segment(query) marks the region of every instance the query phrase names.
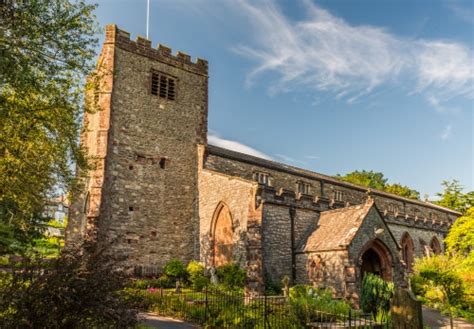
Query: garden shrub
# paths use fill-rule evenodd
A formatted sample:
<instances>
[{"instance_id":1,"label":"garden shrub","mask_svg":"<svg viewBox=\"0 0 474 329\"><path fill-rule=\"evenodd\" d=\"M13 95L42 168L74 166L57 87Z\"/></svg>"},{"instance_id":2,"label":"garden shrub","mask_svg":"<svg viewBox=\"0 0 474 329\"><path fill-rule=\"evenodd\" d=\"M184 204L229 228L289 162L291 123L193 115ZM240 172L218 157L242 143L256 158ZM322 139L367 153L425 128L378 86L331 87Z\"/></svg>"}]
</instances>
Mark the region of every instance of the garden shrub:
<instances>
[{"instance_id":1,"label":"garden shrub","mask_svg":"<svg viewBox=\"0 0 474 329\"><path fill-rule=\"evenodd\" d=\"M3 277L0 281L0 328L127 328L135 326L137 322L137 315L130 302L120 293L127 284L127 280L121 272L115 271L117 259L106 254L106 249L98 247L89 243L81 248L71 248L63 252L59 258L49 262L45 268L43 261L33 260L26 260L21 264L20 269L14 267L9 274L2 273Z\"/></svg>"},{"instance_id":2,"label":"garden shrub","mask_svg":"<svg viewBox=\"0 0 474 329\"><path fill-rule=\"evenodd\" d=\"M414 274L411 280L414 291L424 303L452 316L463 316L470 319L474 317L474 308L471 297L466 286L466 282L464 269L457 267L460 262L456 257L451 257L447 255L431 255L433 256L415 260Z\"/></svg>"},{"instance_id":3,"label":"garden shrub","mask_svg":"<svg viewBox=\"0 0 474 329\"><path fill-rule=\"evenodd\" d=\"M334 299L332 292L330 289L316 288L306 285L296 285L290 288L290 302L295 316L303 326L310 322L316 322L321 320L321 312L327 314L324 319L325 320L330 321L347 316L351 306L343 300Z\"/></svg>"},{"instance_id":4,"label":"garden shrub","mask_svg":"<svg viewBox=\"0 0 474 329\"><path fill-rule=\"evenodd\" d=\"M163 275L158 278L148 279L136 279L131 283L131 287L138 289L159 288L174 288L175 284L172 279L165 275Z\"/></svg>"},{"instance_id":5,"label":"garden shrub","mask_svg":"<svg viewBox=\"0 0 474 329\"><path fill-rule=\"evenodd\" d=\"M189 280L193 289L197 291L202 291L210 282L209 278L205 276L205 271L204 266L200 263L196 261L191 261L188 265L186 269L187 271Z\"/></svg>"},{"instance_id":6,"label":"garden shrub","mask_svg":"<svg viewBox=\"0 0 474 329\"><path fill-rule=\"evenodd\" d=\"M265 294L268 295L280 295L282 292L282 284L279 284L274 282L269 279L267 279L265 283Z\"/></svg>"},{"instance_id":7,"label":"garden shrub","mask_svg":"<svg viewBox=\"0 0 474 329\"><path fill-rule=\"evenodd\" d=\"M238 264L232 263L233 264L228 264L221 266L216 269L216 274L218 278L220 283L222 284L224 288L231 290L235 290L243 288L245 282L246 274L244 269L240 268Z\"/></svg>"},{"instance_id":8,"label":"garden shrub","mask_svg":"<svg viewBox=\"0 0 474 329\"><path fill-rule=\"evenodd\" d=\"M187 273L185 265L180 260L176 259L173 259L166 263L164 267L164 274L171 279L175 281L178 280L182 280L186 279L187 275Z\"/></svg>"},{"instance_id":9,"label":"garden shrub","mask_svg":"<svg viewBox=\"0 0 474 329\"><path fill-rule=\"evenodd\" d=\"M382 318L386 317L390 309L390 299L393 297L394 287L393 283L384 281L380 276L370 273L365 273L362 284L360 304L363 311L367 313L371 313L375 319L381 316Z\"/></svg>"}]
</instances>

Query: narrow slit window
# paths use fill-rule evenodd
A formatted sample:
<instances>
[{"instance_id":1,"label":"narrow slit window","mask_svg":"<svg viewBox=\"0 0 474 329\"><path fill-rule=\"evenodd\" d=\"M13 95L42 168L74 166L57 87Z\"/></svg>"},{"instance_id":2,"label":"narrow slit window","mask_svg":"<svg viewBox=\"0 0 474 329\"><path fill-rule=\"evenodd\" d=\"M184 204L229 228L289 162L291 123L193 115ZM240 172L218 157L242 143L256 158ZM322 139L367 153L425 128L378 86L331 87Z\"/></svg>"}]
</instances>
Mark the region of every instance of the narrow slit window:
<instances>
[{"instance_id":1,"label":"narrow slit window","mask_svg":"<svg viewBox=\"0 0 474 329\"><path fill-rule=\"evenodd\" d=\"M159 164L161 169L165 169L166 167L166 158L161 158Z\"/></svg>"}]
</instances>

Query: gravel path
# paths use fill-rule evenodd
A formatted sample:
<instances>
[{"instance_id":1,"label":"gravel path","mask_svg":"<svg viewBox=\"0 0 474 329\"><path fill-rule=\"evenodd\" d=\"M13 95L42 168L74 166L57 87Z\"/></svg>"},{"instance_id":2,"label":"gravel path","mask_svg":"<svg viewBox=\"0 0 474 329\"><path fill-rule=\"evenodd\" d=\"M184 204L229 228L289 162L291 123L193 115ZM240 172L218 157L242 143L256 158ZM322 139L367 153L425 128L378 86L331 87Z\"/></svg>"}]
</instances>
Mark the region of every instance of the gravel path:
<instances>
[{"instance_id":1,"label":"gravel path","mask_svg":"<svg viewBox=\"0 0 474 329\"><path fill-rule=\"evenodd\" d=\"M140 322L152 328L167 329L198 329L199 327L195 325L185 322L181 320L161 316L151 313L141 313L140 316L143 320Z\"/></svg>"},{"instance_id":2,"label":"gravel path","mask_svg":"<svg viewBox=\"0 0 474 329\"><path fill-rule=\"evenodd\" d=\"M424 325L434 329L443 328L450 328L450 324L449 317L444 316L439 312L435 310L423 307L423 321ZM472 324L460 319L454 319L454 328L461 328L465 329L469 328L474 329L474 324Z\"/></svg>"}]
</instances>

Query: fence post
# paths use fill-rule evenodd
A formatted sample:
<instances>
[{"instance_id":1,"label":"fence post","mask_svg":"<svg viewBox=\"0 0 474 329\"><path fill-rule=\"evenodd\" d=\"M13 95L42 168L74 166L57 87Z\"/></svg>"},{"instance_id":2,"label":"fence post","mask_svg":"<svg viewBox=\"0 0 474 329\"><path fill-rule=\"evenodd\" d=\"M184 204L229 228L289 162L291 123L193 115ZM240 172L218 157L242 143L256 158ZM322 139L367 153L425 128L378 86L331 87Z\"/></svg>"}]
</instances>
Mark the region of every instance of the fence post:
<instances>
[{"instance_id":1,"label":"fence post","mask_svg":"<svg viewBox=\"0 0 474 329\"><path fill-rule=\"evenodd\" d=\"M208 304L208 287L206 284L205 289L205 306L204 321L204 325L207 321Z\"/></svg>"},{"instance_id":2,"label":"fence post","mask_svg":"<svg viewBox=\"0 0 474 329\"><path fill-rule=\"evenodd\" d=\"M263 325L264 325L263 328L266 329L267 316L266 303L266 294L265 292L263 296L264 305L263 305L264 307L263 314L264 312L263 316L264 314ZM260 300L261 302L261 299Z\"/></svg>"},{"instance_id":3,"label":"fence post","mask_svg":"<svg viewBox=\"0 0 474 329\"><path fill-rule=\"evenodd\" d=\"M352 328L352 324L351 322L352 318L351 320L352 313L351 309L349 309L348 320L349 324L349 328Z\"/></svg>"}]
</instances>

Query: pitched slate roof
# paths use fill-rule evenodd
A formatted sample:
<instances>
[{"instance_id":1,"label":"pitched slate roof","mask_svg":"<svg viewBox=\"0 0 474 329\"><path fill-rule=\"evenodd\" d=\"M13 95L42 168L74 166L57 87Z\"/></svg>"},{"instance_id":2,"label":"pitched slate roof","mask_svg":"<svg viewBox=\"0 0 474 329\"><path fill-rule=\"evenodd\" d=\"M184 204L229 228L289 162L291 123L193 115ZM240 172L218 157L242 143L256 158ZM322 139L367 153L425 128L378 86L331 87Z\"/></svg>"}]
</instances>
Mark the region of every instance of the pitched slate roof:
<instances>
[{"instance_id":1,"label":"pitched slate roof","mask_svg":"<svg viewBox=\"0 0 474 329\"><path fill-rule=\"evenodd\" d=\"M321 212L317 228L309 237L303 251L308 252L322 251L327 250L344 249L350 244L371 208L375 205L372 199L368 203L343 208Z\"/></svg>"}]
</instances>

